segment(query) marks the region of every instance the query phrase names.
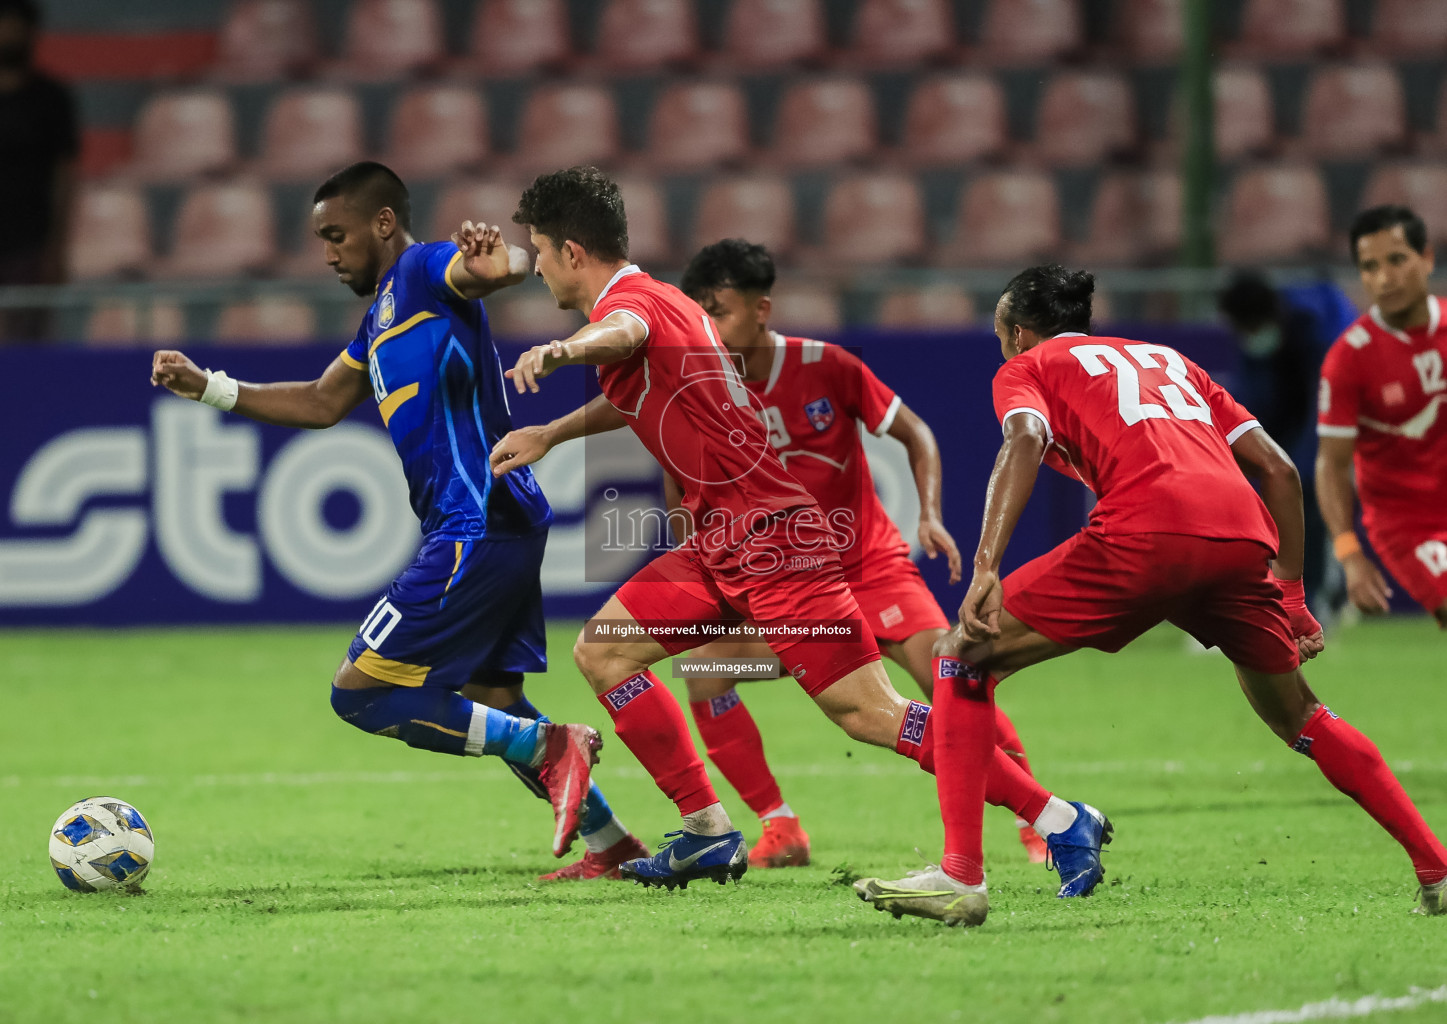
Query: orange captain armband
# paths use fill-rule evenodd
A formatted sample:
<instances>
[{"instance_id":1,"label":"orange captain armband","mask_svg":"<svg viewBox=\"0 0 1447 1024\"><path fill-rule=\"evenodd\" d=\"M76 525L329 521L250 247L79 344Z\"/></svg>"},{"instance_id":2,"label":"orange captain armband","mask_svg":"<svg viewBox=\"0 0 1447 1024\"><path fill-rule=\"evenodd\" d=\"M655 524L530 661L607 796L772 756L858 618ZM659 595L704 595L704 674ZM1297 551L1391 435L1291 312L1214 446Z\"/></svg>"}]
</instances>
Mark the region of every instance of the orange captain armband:
<instances>
[{"instance_id":1,"label":"orange captain armband","mask_svg":"<svg viewBox=\"0 0 1447 1024\"><path fill-rule=\"evenodd\" d=\"M1361 545L1354 531L1347 531L1336 536L1333 540L1333 551L1338 561L1343 561L1347 558L1362 551Z\"/></svg>"}]
</instances>

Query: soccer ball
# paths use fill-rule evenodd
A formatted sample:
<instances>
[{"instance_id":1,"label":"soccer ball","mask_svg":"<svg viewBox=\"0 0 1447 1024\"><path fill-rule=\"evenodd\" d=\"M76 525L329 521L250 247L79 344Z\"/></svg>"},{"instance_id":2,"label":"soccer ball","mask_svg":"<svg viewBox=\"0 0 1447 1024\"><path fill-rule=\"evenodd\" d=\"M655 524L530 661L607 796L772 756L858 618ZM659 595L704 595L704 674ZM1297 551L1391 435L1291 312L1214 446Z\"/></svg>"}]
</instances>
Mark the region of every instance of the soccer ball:
<instances>
[{"instance_id":1,"label":"soccer ball","mask_svg":"<svg viewBox=\"0 0 1447 1024\"><path fill-rule=\"evenodd\" d=\"M137 887L147 874L154 855L154 843L150 825L134 807L114 797L96 796L79 801L64 812L56 822L50 835L49 848L51 864L66 888L81 892Z\"/></svg>"}]
</instances>

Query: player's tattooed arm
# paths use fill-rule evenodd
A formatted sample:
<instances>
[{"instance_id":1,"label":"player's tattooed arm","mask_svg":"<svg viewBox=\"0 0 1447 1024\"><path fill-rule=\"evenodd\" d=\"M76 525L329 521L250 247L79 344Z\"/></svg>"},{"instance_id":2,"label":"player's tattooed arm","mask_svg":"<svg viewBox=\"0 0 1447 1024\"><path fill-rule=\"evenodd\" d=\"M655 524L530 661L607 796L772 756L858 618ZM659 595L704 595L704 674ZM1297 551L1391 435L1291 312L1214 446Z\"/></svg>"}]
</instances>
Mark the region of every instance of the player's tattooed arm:
<instances>
[{"instance_id":1,"label":"player's tattooed arm","mask_svg":"<svg viewBox=\"0 0 1447 1024\"><path fill-rule=\"evenodd\" d=\"M494 476L500 476L509 471L538 461L558 444L575 438L619 429L625 425L624 417L601 393L585 405L547 424L519 428L508 433L494 447L490 455L490 462Z\"/></svg>"},{"instance_id":2,"label":"player's tattooed arm","mask_svg":"<svg viewBox=\"0 0 1447 1024\"><path fill-rule=\"evenodd\" d=\"M238 382L237 398L233 411L258 421L283 426L311 429L325 428L335 424L373 394L367 373L353 368L338 357L329 365L320 378L305 382L284 382L260 384ZM165 387L180 397L200 401L208 383L208 373L179 351L161 350L153 354L152 385Z\"/></svg>"},{"instance_id":3,"label":"player's tattooed arm","mask_svg":"<svg viewBox=\"0 0 1447 1024\"><path fill-rule=\"evenodd\" d=\"M932 560L942 553L946 556L950 572L949 583L958 583L962 577L962 558L955 541L942 522L942 468L937 441L930 427L906 405L901 404L887 433L904 445L916 484L920 507L919 539L924 552Z\"/></svg>"},{"instance_id":4,"label":"player's tattooed arm","mask_svg":"<svg viewBox=\"0 0 1447 1024\"><path fill-rule=\"evenodd\" d=\"M449 285L470 299L483 298L502 288L521 283L527 276L529 260L526 250L503 241L500 227L467 221L450 237L463 257L451 265L447 272Z\"/></svg>"},{"instance_id":5,"label":"player's tattooed arm","mask_svg":"<svg viewBox=\"0 0 1447 1024\"><path fill-rule=\"evenodd\" d=\"M985 512L970 585L959 610L960 627L968 641L977 642L998 637L1003 598L999 572L1004 553L1032 491L1048 441L1046 423L1034 415L1015 415L1006 419L1003 426L1004 438L987 487Z\"/></svg>"},{"instance_id":6,"label":"player's tattooed arm","mask_svg":"<svg viewBox=\"0 0 1447 1024\"><path fill-rule=\"evenodd\" d=\"M1316 464L1316 486L1319 507L1330 537L1335 538L1354 532L1356 503L1353 463L1355 440L1350 437L1320 437ZM1340 560L1345 574L1348 596L1362 612L1379 613L1388 611L1391 590L1384 576L1363 550L1357 550Z\"/></svg>"},{"instance_id":7,"label":"player's tattooed arm","mask_svg":"<svg viewBox=\"0 0 1447 1024\"><path fill-rule=\"evenodd\" d=\"M574 364L605 365L626 359L647 340L648 330L644 323L634 315L620 311L609 315L597 322L588 324L567 339L533 347L522 354L513 369L506 371L505 376L512 379L519 394L539 391L537 381L547 376L560 366Z\"/></svg>"}]
</instances>

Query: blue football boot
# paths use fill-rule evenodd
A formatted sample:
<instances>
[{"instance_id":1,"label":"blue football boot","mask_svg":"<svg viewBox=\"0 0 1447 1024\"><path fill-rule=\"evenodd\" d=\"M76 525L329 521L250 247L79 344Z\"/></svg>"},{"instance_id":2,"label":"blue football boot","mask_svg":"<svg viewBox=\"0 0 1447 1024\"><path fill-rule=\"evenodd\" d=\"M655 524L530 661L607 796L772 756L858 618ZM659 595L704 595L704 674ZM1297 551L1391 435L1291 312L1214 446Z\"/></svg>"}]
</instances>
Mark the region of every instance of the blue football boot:
<instances>
[{"instance_id":1,"label":"blue football boot","mask_svg":"<svg viewBox=\"0 0 1447 1024\"><path fill-rule=\"evenodd\" d=\"M1105 876L1100 857L1102 846L1111 842L1113 835L1113 827L1108 819L1097 809L1082 803L1070 802L1077 812L1077 818L1069 828L1045 837L1049 857L1046 865L1059 873L1062 883L1058 893L1059 898L1088 896Z\"/></svg>"},{"instance_id":2,"label":"blue football boot","mask_svg":"<svg viewBox=\"0 0 1447 1024\"><path fill-rule=\"evenodd\" d=\"M738 881L748 868L748 846L740 830L711 836L680 830L665 834L665 841L657 854L624 862L620 867L621 876L647 886L663 886L671 890L676 887L686 888L690 881L706 877L722 885L731 879Z\"/></svg>"}]
</instances>

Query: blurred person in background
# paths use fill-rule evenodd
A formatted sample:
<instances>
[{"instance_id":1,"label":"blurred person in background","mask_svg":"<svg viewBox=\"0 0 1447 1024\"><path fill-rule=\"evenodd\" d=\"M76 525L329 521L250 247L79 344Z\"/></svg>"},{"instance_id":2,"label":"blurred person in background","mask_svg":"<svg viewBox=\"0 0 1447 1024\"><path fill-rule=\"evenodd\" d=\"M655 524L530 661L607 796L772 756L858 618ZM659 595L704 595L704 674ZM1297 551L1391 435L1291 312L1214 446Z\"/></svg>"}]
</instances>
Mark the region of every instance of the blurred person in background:
<instances>
[{"instance_id":1,"label":"blurred person in background","mask_svg":"<svg viewBox=\"0 0 1447 1024\"><path fill-rule=\"evenodd\" d=\"M68 87L35 69L33 58L41 17L35 0L0 0L0 189L11 201L5 229L0 235L0 285L60 284L65 280L66 240L74 189L79 142L76 104ZM49 317L43 309L6 310L0 309L0 341L35 340L49 335Z\"/></svg>"}]
</instances>

